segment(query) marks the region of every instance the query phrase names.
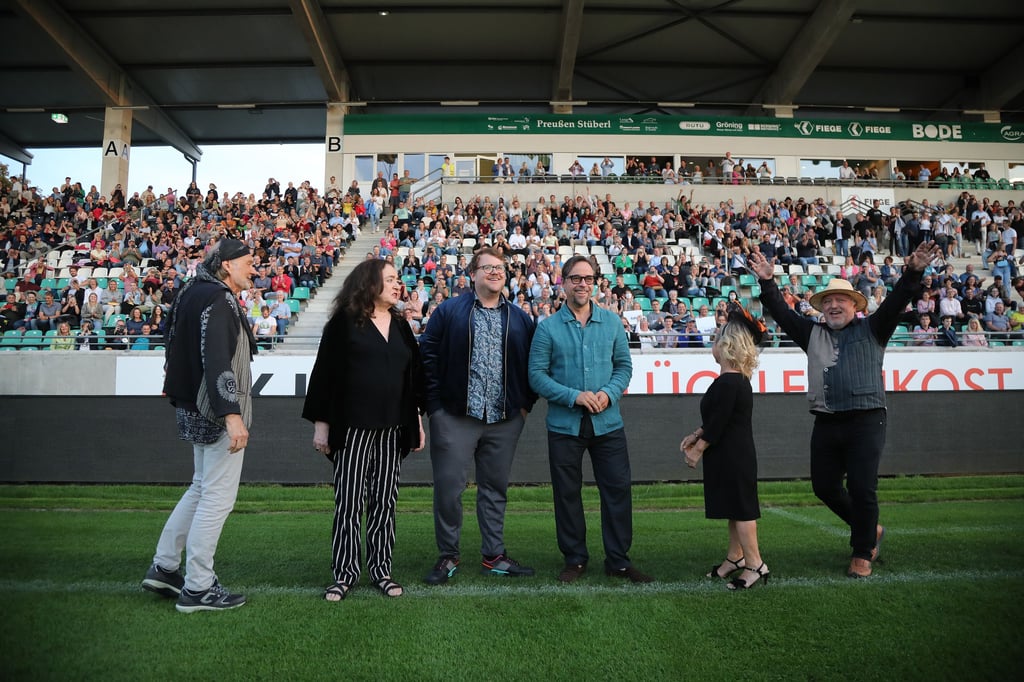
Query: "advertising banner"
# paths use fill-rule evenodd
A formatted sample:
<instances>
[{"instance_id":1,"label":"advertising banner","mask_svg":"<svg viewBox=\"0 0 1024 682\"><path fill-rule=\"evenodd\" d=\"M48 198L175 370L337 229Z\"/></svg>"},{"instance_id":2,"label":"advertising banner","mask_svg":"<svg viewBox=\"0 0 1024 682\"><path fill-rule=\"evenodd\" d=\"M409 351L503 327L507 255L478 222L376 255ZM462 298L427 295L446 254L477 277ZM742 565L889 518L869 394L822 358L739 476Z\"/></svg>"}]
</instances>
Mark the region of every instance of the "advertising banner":
<instances>
[{"instance_id":1,"label":"advertising banner","mask_svg":"<svg viewBox=\"0 0 1024 682\"><path fill-rule=\"evenodd\" d=\"M897 349L887 353L883 370L886 391L907 392L1009 391L1024 390L1024 352L1014 347L978 351ZM633 375L628 391L630 395L681 394L702 394L717 375L718 366L708 353L649 353L632 355ZM253 360L253 396L304 396L315 357L311 355L259 355ZM807 389L806 358L802 352L775 351L762 353L759 366L752 379L754 393L805 393ZM164 357L158 356L125 356L117 358L115 392L117 396L158 396L162 392Z\"/></svg>"},{"instance_id":2,"label":"advertising banner","mask_svg":"<svg viewBox=\"0 0 1024 682\"><path fill-rule=\"evenodd\" d=\"M572 135L576 134L701 136L787 138L827 140L876 140L891 141L1024 143L1024 124L1005 124L974 122L935 122L881 121L866 119L840 120L805 119L688 117L656 115L489 114L379 115L367 114L346 117L346 135L472 135L485 134L506 135L541 134Z\"/></svg>"}]
</instances>

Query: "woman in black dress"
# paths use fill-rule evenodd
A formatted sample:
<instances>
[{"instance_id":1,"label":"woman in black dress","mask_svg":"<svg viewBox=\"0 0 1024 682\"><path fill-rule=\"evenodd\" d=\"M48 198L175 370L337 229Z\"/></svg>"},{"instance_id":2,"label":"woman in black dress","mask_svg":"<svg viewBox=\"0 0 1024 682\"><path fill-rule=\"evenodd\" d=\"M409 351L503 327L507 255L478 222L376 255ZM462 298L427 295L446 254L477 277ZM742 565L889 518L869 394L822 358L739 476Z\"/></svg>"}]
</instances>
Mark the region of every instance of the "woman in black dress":
<instances>
[{"instance_id":1,"label":"woman in black dress","mask_svg":"<svg viewBox=\"0 0 1024 682\"><path fill-rule=\"evenodd\" d=\"M707 577L727 580L736 573L741 573L726 584L730 590L747 589L760 582L768 583L769 572L759 553L756 522L760 515L757 492L757 461L752 429L752 392L750 378L758 362L757 346L764 333L763 323L754 319L739 305L730 304L727 323L716 334L712 352L721 369L719 376L708 389L701 401L702 426L684 438L680 447L689 466L693 469L705 453L704 482L706 517L710 519L728 519L729 543L725 561L713 567Z\"/></svg>"},{"instance_id":2,"label":"woman in black dress","mask_svg":"<svg viewBox=\"0 0 1024 682\"><path fill-rule=\"evenodd\" d=\"M314 424L313 447L330 459L334 466L335 508L332 542L332 568L335 582L324 591L326 601L340 602L359 580L362 566L361 520L365 506L367 566L371 584L387 597L400 597L404 588L391 577L392 555L395 537L395 510L402 457L423 448L425 438L421 420L425 407L424 379L417 342L396 308L402 286L396 269L384 260L370 260L360 263L345 280L324 331L310 378L302 416Z\"/></svg>"}]
</instances>

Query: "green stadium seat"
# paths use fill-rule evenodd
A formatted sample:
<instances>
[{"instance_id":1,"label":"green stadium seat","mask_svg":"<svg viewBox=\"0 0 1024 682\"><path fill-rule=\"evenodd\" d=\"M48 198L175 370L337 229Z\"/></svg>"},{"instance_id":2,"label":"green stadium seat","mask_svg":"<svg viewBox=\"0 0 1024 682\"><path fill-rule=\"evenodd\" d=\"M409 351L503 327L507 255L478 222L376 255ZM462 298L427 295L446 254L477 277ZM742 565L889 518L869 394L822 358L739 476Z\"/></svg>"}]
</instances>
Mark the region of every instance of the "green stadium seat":
<instances>
[{"instance_id":1,"label":"green stadium seat","mask_svg":"<svg viewBox=\"0 0 1024 682\"><path fill-rule=\"evenodd\" d=\"M22 340L22 331L14 329L16 330L9 330L4 332L2 339L0 339L0 349L5 350L16 350L20 347Z\"/></svg>"},{"instance_id":2,"label":"green stadium seat","mask_svg":"<svg viewBox=\"0 0 1024 682\"><path fill-rule=\"evenodd\" d=\"M651 302L649 298L645 296L639 296L634 299L640 304L640 306L642 311L647 312L651 312L653 308Z\"/></svg>"},{"instance_id":3,"label":"green stadium seat","mask_svg":"<svg viewBox=\"0 0 1024 682\"><path fill-rule=\"evenodd\" d=\"M291 298L293 299L287 299L287 302L292 313L295 314L299 313L301 309L301 302L297 299Z\"/></svg>"},{"instance_id":4,"label":"green stadium seat","mask_svg":"<svg viewBox=\"0 0 1024 682\"><path fill-rule=\"evenodd\" d=\"M706 297L693 297L691 300L691 310L698 311L702 305L706 305L711 308L710 300Z\"/></svg>"},{"instance_id":5,"label":"green stadium seat","mask_svg":"<svg viewBox=\"0 0 1024 682\"><path fill-rule=\"evenodd\" d=\"M310 297L310 291L308 287L295 287L292 296L293 299L302 300L308 300Z\"/></svg>"},{"instance_id":6,"label":"green stadium seat","mask_svg":"<svg viewBox=\"0 0 1024 682\"><path fill-rule=\"evenodd\" d=\"M56 284L56 288L62 290L70 286L70 278L61 278L57 279Z\"/></svg>"},{"instance_id":7,"label":"green stadium seat","mask_svg":"<svg viewBox=\"0 0 1024 682\"><path fill-rule=\"evenodd\" d=\"M749 287L757 284L757 280L754 275L748 274L741 274L739 277L739 285L742 287Z\"/></svg>"},{"instance_id":8,"label":"green stadium seat","mask_svg":"<svg viewBox=\"0 0 1024 682\"><path fill-rule=\"evenodd\" d=\"M45 278L41 281L40 286L41 290L53 290L57 288L57 280L54 278Z\"/></svg>"},{"instance_id":9,"label":"green stadium seat","mask_svg":"<svg viewBox=\"0 0 1024 682\"><path fill-rule=\"evenodd\" d=\"M42 345L44 340L44 333L40 330L26 330L22 338L22 347L23 349L31 347L38 347Z\"/></svg>"},{"instance_id":10,"label":"green stadium seat","mask_svg":"<svg viewBox=\"0 0 1024 682\"><path fill-rule=\"evenodd\" d=\"M635 287L639 286L639 282L637 276L631 273L624 273L623 276L623 282L625 286L631 287Z\"/></svg>"}]
</instances>

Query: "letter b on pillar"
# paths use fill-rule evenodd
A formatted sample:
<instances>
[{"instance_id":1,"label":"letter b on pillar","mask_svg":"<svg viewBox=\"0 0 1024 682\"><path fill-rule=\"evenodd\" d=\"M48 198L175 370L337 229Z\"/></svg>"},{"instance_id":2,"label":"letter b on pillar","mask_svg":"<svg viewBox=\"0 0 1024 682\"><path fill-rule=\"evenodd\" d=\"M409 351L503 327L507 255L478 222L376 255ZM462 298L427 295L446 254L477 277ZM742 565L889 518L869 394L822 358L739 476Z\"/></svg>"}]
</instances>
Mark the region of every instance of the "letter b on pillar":
<instances>
[{"instance_id":1,"label":"letter b on pillar","mask_svg":"<svg viewBox=\"0 0 1024 682\"><path fill-rule=\"evenodd\" d=\"M327 106L326 121L324 188L329 187L331 176L336 176L336 186L343 189L346 185L343 181L343 172L344 156L343 149L344 105L330 102Z\"/></svg>"}]
</instances>

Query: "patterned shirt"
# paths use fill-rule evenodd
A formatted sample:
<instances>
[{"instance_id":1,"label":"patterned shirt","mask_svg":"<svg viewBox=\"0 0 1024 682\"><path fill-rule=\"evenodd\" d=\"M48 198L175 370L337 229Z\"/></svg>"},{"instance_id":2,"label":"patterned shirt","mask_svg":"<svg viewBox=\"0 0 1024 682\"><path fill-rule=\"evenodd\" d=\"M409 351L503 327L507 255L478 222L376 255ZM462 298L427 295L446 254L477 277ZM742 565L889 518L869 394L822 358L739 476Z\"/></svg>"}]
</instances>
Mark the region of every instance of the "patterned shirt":
<instances>
[{"instance_id":1,"label":"patterned shirt","mask_svg":"<svg viewBox=\"0 0 1024 682\"><path fill-rule=\"evenodd\" d=\"M468 391L467 414L488 424L496 423L505 419L504 409L505 399L504 393L502 319L501 305L508 305L504 300L498 308L484 308L477 301L474 305L472 321L473 331Z\"/></svg>"}]
</instances>

